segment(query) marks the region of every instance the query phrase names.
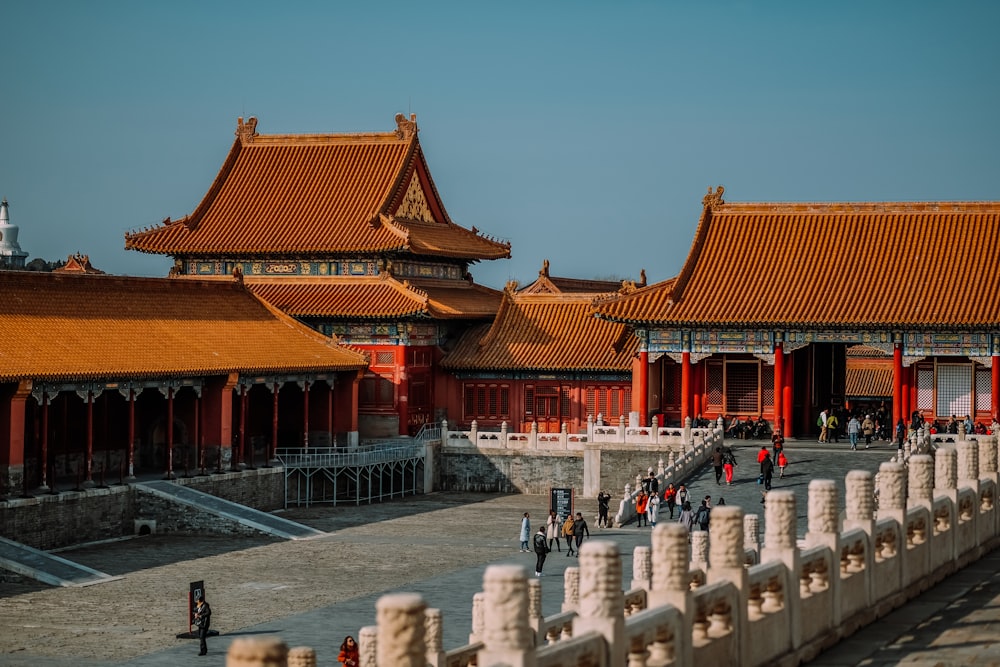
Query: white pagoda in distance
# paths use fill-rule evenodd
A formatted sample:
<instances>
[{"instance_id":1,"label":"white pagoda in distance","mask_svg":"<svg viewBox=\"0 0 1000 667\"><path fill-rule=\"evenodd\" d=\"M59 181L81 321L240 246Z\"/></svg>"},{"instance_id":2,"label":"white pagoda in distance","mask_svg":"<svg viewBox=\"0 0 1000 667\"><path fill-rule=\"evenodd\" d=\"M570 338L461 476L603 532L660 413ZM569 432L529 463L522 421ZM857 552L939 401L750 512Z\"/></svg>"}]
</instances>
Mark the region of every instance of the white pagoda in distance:
<instances>
[{"instance_id":1,"label":"white pagoda in distance","mask_svg":"<svg viewBox=\"0 0 1000 667\"><path fill-rule=\"evenodd\" d=\"M23 270L28 253L21 250L17 240L19 228L9 222L8 201L4 197L0 205L0 269L8 269Z\"/></svg>"}]
</instances>

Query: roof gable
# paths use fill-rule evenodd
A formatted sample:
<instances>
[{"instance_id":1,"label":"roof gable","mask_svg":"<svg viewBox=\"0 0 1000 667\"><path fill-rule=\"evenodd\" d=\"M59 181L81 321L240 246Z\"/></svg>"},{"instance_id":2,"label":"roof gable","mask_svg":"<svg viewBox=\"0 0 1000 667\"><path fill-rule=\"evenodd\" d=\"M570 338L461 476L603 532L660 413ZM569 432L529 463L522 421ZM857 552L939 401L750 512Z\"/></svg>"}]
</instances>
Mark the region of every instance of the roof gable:
<instances>
[{"instance_id":1,"label":"roof gable","mask_svg":"<svg viewBox=\"0 0 1000 667\"><path fill-rule=\"evenodd\" d=\"M408 119L399 114L396 132L359 134L299 135L261 135L256 132L256 119L238 121L236 140L210 189L193 213L177 221L166 220L159 226L126 234L126 248L145 252L182 256L241 256L404 252L437 255L472 261L509 257L510 246L460 227L449 220L432 181L417 136L415 117ZM433 224L438 242L410 248L410 223Z\"/></svg>"}]
</instances>

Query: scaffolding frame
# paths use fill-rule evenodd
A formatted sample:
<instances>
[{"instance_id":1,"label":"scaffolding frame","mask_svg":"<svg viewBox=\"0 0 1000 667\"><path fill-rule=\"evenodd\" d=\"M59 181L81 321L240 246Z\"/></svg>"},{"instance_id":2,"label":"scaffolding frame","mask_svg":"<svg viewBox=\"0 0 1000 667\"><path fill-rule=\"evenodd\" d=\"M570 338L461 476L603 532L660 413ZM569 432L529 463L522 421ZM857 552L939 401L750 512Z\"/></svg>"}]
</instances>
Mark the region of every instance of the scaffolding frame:
<instances>
[{"instance_id":1,"label":"scaffolding frame","mask_svg":"<svg viewBox=\"0 0 1000 667\"><path fill-rule=\"evenodd\" d=\"M276 450L276 457L284 469L284 506L287 510L290 503L290 490L294 491L294 505L308 507L315 503L328 503L335 505L346 502L357 505L416 494L423 491L422 487L425 447L423 442L408 440L400 442L386 441L350 449L334 447L280 448Z\"/></svg>"}]
</instances>

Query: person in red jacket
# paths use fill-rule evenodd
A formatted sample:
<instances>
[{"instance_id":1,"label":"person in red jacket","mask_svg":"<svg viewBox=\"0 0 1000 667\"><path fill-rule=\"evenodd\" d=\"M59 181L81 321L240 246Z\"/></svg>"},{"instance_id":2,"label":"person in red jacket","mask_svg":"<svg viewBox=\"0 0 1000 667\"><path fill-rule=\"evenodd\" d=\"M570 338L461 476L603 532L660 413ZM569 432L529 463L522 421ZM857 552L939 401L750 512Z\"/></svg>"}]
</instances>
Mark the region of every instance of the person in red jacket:
<instances>
[{"instance_id":1,"label":"person in red jacket","mask_svg":"<svg viewBox=\"0 0 1000 667\"><path fill-rule=\"evenodd\" d=\"M352 636L346 636L340 648L340 652L338 656L338 662L347 667L356 667L360 664L359 651L359 647Z\"/></svg>"},{"instance_id":2,"label":"person in red jacket","mask_svg":"<svg viewBox=\"0 0 1000 667\"><path fill-rule=\"evenodd\" d=\"M768 449L766 445L763 445L758 453L757 460L758 464L763 463L764 459L769 457Z\"/></svg>"}]
</instances>

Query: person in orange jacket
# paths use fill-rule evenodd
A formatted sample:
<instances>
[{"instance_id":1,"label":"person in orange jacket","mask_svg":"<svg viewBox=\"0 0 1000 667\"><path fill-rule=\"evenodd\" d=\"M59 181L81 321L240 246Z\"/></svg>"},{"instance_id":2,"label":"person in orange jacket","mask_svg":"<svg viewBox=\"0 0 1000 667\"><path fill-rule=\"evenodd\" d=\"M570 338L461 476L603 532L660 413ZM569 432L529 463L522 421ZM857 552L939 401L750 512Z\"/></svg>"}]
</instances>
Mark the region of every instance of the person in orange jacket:
<instances>
[{"instance_id":1,"label":"person in orange jacket","mask_svg":"<svg viewBox=\"0 0 1000 667\"><path fill-rule=\"evenodd\" d=\"M779 452L777 459L779 470L779 478L782 478L784 473L785 467L789 464L785 454L783 450Z\"/></svg>"},{"instance_id":2,"label":"person in orange jacket","mask_svg":"<svg viewBox=\"0 0 1000 667\"><path fill-rule=\"evenodd\" d=\"M644 520L648 526L648 520L646 513L649 497L645 491L640 491L636 499L637 527L642 527Z\"/></svg>"}]
</instances>

